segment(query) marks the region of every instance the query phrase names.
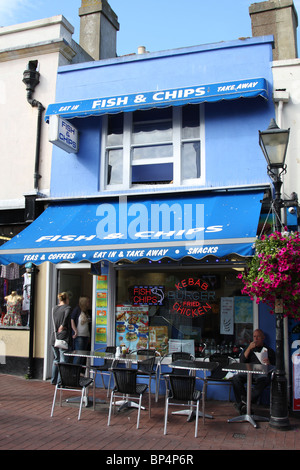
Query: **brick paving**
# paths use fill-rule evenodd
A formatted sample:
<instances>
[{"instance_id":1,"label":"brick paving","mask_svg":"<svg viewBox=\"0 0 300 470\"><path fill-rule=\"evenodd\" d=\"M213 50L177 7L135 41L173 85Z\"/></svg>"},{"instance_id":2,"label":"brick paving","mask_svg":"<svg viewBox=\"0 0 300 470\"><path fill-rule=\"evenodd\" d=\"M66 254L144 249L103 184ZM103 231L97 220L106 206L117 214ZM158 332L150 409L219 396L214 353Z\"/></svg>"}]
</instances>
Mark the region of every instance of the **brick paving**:
<instances>
[{"instance_id":1,"label":"brick paving","mask_svg":"<svg viewBox=\"0 0 300 470\"><path fill-rule=\"evenodd\" d=\"M270 427L268 423L260 422L257 429L248 423L228 423L227 419L237 415L232 403L217 401L207 401L207 412L213 414L214 419L206 419L205 424L199 419L198 438L194 437L194 421L188 423L183 416L170 416L167 435L163 435L164 398L160 396L159 403L152 403L152 414L150 419L147 410L141 413L140 429L136 430L136 410L123 411L112 416L111 426L107 427L108 404L97 404L95 412L92 406L82 408L81 421L77 421L78 405L63 402L62 408L57 404L52 419L50 416L54 387L48 382L36 380L27 380L22 377L0 374L0 450L67 450L140 451L147 450L153 452L211 450L300 450L300 416L292 413L290 417L291 428L287 430L277 430ZM260 406L255 409L260 415L268 416L268 407ZM108 401L106 394L102 389L98 389L96 397ZM144 403L147 407L148 397L144 396ZM73 395L64 393L63 398Z\"/></svg>"}]
</instances>

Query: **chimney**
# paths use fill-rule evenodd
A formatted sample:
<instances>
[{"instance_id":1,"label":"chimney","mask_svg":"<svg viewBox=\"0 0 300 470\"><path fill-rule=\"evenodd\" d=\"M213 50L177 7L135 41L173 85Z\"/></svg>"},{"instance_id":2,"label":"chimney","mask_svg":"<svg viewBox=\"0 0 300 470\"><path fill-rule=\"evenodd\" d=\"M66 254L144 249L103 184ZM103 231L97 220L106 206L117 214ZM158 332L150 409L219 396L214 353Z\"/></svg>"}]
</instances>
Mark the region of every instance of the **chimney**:
<instances>
[{"instance_id":1,"label":"chimney","mask_svg":"<svg viewBox=\"0 0 300 470\"><path fill-rule=\"evenodd\" d=\"M297 39L296 32L298 24L298 18L296 10L292 0L270 0L250 5L249 12L251 19L253 37L258 36L273 35L274 39L273 60L284 60L297 58Z\"/></svg>"},{"instance_id":2,"label":"chimney","mask_svg":"<svg viewBox=\"0 0 300 470\"><path fill-rule=\"evenodd\" d=\"M116 57L116 40L117 32L119 29L118 17L111 8L107 0L81 0L81 7L79 8L80 24L80 46L92 57L96 60L111 58Z\"/></svg>"}]
</instances>

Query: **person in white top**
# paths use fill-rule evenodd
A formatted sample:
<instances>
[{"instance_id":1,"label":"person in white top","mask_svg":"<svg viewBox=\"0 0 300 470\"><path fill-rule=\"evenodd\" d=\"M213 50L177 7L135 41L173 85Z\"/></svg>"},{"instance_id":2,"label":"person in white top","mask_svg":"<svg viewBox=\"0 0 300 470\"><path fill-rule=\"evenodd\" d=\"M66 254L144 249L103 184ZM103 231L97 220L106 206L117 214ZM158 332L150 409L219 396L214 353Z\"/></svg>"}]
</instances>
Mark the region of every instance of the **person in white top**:
<instances>
[{"instance_id":1,"label":"person in white top","mask_svg":"<svg viewBox=\"0 0 300 470\"><path fill-rule=\"evenodd\" d=\"M71 315L71 324L72 330L73 346L75 350L85 350L85 351L90 349L91 325L91 314L89 309L90 303L89 297L85 296L79 297L79 304L73 311ZM84 363L84 358L75 358L73 363Z\"/></svg>"}]
</instances>

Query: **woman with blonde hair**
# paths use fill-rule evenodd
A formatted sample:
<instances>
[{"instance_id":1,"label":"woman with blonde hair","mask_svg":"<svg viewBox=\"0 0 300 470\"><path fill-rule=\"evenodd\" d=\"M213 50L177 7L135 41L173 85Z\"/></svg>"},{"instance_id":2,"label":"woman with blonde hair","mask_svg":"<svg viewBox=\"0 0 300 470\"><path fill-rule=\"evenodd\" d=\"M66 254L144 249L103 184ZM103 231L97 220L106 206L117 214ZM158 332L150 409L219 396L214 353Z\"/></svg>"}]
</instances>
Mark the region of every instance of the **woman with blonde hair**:
<instances>
[{"instance_id":1,"label":"woman with blonde hair","mask_svg":"<svg viewBox=\"0 0 300 470\"><path fill-rule=\"evenodd\" d=\"M81 296L79 299L79 304L73 311L71 315L71 321L73 344L75 350L90 350L91 323L91 316L89 308L90 304L89 297L85 296ZM83 363L83 358L75 358L73 362L79 363Z\"/></svg>"},{"instance_id":2,"label":"woman with blonde hair","mask_svg":"<svg viewBox=\"0 0 300 470\"><path fill-rule=\"evenodd\" d=\"M64 353L68 350L64 349L58 348L54 346L56 339L63 340L67 342L70 350L71 342L71 308L69 305L69 298L67 292L63 292L58 294L58 305L54 307L52 312L53 322L53 327L54 329L52 337L52 347L54 355L54 359L52 369L52 374L51 383L55 385L60 380L59 375L57 364L59 362L68 362L68 357Z\"/></svg>"}]
</instances>

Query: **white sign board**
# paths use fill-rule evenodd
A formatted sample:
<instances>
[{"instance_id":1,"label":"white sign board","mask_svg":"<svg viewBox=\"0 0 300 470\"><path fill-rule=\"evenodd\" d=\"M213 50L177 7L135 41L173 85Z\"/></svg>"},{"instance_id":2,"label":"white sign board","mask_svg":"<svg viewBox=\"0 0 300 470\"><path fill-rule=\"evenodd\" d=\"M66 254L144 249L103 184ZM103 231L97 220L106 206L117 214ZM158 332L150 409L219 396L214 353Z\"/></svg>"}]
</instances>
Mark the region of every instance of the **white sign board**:
<instances>
[{"instance_id":1,"label":"white sign board","mask_svg":"<svg viewBox=\"0 0 300 470\"><path fill-rule=\"evenodd\" d=\"M55 145L56 145L64 150L69 153L78 153L79 144L78 131L68 120L64 119L57 115L51 115L49 122L49 141Z\"/></svg>"},{"instance_id":2,"label":"white sign board","mask_svg":"<svg viewBox=\"0 0 300 470\"><path fill-rule=\"evenodd\" d=\"M195 351L194 340L189 340L173 339L169 339L169 353L178 352L187 352L194 356L195 356Z\"/></svg>"},{"instance_id":3,"label":"white sign board","mask_svg":"<svg viewBox=\"0 0 300 470\"><path fill-rule=\"evenodd\" d=\"M232 297L222 297L221 300L221 305L220 326L220 334L229 335L233 335L234 333L234 298Z\"/></svg>"}]
</instances>

